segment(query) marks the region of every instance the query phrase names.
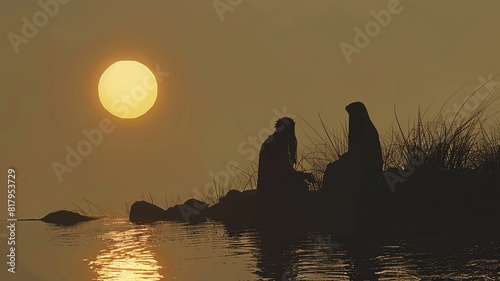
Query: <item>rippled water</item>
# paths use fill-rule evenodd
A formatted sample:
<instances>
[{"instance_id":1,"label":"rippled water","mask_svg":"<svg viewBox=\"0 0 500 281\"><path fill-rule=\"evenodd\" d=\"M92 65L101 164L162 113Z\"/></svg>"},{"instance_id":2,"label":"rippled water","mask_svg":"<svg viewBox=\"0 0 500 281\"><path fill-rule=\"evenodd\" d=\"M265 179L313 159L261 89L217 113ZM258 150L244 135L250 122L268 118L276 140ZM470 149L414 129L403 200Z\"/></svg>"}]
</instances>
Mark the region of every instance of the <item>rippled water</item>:
<instances>
[{"instance_id":1,"label":"rippled water","mask_svg":"<svg viewBox=\"0 0 500 281\"><path fill-rule=\"evenodd\" d=\"M0 280L122 280L344 280L432 280L436 278L452 278L456 280L500 280L500 245L496 242L484 242L438 250L423 250L418 240L403 240L363 245L352 245L347 242L338 241L325 233L308 233L300 235L293 235L286 233L266 235L251 229L230 229L219 223L211 222L195 225L166 222L149 225L132 225L125 219L104 219L85 223L70 227L59 227L37 222L18 222L17 233L17 273L13 275L6 272L6 265L0 273ZM3 253L7 252L5 238L0 245Z\"/></svg>"}]
</instances>

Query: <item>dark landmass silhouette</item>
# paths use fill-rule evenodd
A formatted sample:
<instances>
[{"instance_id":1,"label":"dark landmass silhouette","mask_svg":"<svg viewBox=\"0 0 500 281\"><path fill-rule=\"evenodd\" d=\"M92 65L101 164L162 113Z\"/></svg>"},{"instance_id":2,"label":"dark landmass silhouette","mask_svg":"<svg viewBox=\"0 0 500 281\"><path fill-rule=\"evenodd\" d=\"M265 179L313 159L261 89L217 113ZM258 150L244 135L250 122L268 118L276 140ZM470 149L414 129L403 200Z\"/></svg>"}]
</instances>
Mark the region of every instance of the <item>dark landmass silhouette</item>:
<instances>
[{"instance_id":1,"label":"dark landmass silhouette","mask_svg":"<svg viewBox=\"0 0 500 281\"><path fill-rule=\"evenodd\" d=\"M497 203L500 193L495 185L500 181L499 176L485 180L480 184L468 181L452 180L430 185L424 190L407 185L408 189L393 194L385 198L378 198L369 224L364 225L363 231L376 230L380 233L384 232L397 233L405 232L425 235L438 234L442 232L473 228L477 232L500 229L498 217L500 209ZM257 226L253 218L253 210L256 200L256 192L253 190L242 192L235 190L230 190L218 203L205 209L180 205L168 209L173 213L177 208L176 215L166 216L166 210L143 201L136 202L131 209L130 216L130 222L144 223L158 221L178 221L192 223L202 222L208 219L216 220L234 226ZM308 227L312 229L325 228L337 234L329 219L320 220L329 216L318 212L312 208L303 212L296 222L304 227ZM280 228L288 226L289 217L275 221L274 227ZM440 189L432 192L428 190L436 187L436 185L441 185ZM319 194L315 191L309 191L311 198ZM459 192L451 196L449 192Z\"/></svg>"},{"instance_id":2,"label":"dark landmass silhouette","mask_svg":"<svg viewBox=\"0 0 500 281\"><path fill-rule=\"evenodd\" d=\"M297 168L297 140L295 135L293 118L283 117L275 124L276 131L262 144L259 159L257 186L255 190L230 190L213 205L198 200L193 198L165 210L149 202L137 201L130 206L129 219L131 223L146 224L161 221L172 221L194 224L213 220L222 222L230 234L232 229L251 227L258 229L260 241L258 261L259 275L268 278L280 279L284 276L294 277L288 248L294 241L293 235L317 230L332 234L337 239L342 239L349 246L352 255L356 257L354 267L358 269L354 280L377 280L366 261L376 257L375 244L388 237L418 237L419 247L433 249L456 243L461 245L482 239L486 241L497 239L500 232L500 203L500 145L484 148L474 146L477 136L469 130L471 126L481 125L480 115L475 115L464 121L445 127L441 135L433 136L435 128L425 128L420 118L416 127L407 135L396 136L396 150L404 162L388 161L389 155L384 159L377 130L371 121L366 108L360 101L346 106L349 117L349 126L347 151L323 166L322 181L318 181L312 173L301 171ZM45 222L61 225L68 225L94 219L71 211L58 211L40 219ZM436 138L435 143L425 141L430 136ZM319 189L311 189L312 184L319 184ZM268 267L272 263L279 267Z\"/></svg>"},{"instance_id":3,"label":"dark landmass silhouette","mask_svg":"<svg viewBox=\"0 0 500 281\"><path fill-rule=\"evenodd\" d=\"M450 149L451 145L442 140L425 156L425 160L408 168L387 168L384 172L381 146L378 133L370 119L365 106L360 101L345 106L349 116L348 150L339 159L327 164L320 190L310 190L308 185L316 181L312 175L295 169L297 145L293 119L284 116L276 124L276 131L262 145L259 157L257 189L242 192L232 189L213 206L193 199L164 211L145 202L138 202L133 205L130 216L132 222L145 222L159 220L168 220L194 223L213 219L234 226L250 226L262 229L290 229L294 230L323 229L338 236L350 236L368 232L380 235L391 233L406 233L424 235L434 235L472 229L481 232L500 230L500 224L497 216L500 212L500 204L496 203L500 195L499 147L494 153L493 166L486 169L444 169L442 161L444 153L449 158L461 157L461 147ZM469 120L457 128L458 134L466 128ZM417 150L417 145L404 143Z\"/></svg>"}]
</instances>

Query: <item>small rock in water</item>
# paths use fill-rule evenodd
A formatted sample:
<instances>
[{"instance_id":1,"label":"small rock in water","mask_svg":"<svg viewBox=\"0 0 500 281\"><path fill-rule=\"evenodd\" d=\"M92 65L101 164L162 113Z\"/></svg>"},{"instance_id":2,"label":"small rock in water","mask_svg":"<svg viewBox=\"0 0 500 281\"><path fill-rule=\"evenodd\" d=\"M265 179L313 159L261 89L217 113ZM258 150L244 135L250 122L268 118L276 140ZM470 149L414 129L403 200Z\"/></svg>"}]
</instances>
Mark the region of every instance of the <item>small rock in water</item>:
<instances>
[{"instance_id":1,"label":"small rock in water","mask_svg":"<svg viewBox=\"0 0 500 281\"><path fill-rule=\"evenodd\" d=\"M131 207L129 216L129 220L134 223L149 223L157 221L163 221L167 220L166 214L165 210L155 205L145 201L138 201L133 203Z\"/></svg>"},{"instance_id":2,"label":"small rock in water","mask_svg":"<svg viewBox=\"0 0 500 281\"><path fill-rule=\"evenodd\" d=\"M41 221L48 223L67 226L86 221L94 220L95 218L84 216L75 212L65 210L62 210L51 213L50 213L41 219Z\"/></svg>"}]
</instances>

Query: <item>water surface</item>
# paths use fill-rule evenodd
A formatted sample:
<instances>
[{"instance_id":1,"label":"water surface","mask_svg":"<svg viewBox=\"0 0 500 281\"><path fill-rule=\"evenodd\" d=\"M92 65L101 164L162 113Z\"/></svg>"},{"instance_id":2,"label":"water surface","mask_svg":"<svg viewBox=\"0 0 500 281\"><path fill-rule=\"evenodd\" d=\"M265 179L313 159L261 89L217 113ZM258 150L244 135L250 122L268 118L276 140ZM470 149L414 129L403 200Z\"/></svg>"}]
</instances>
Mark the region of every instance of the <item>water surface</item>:
<instances>
[{"instance_id":1,"label":"water surface","mask_svg":"<svg viewBox=\"0 0 500 281\"><path fill-rule=\"evenodd\" d=\"M68 280L135 280L294 280L433 280L439 277L460 280L500 280L499 242L486 241L437 250L433 249L423 250L418 241L410 239L399 239L376 244L358 245L354 247L347 242L338 241L328 233L314 232L297 235L286 233L269 235L260 233L252 229L230 229L217 222L211 222L195 225L167 222L150 225L136 225L129 223L127 219L104 219L83 223L70 227L61 227L38 222L17 222L17 274L7 273L5 264L0 276L0 280L45 280L49 281ZM2 254L7 250L6 240L1 239Z\"/></svg>"}]
</instances>

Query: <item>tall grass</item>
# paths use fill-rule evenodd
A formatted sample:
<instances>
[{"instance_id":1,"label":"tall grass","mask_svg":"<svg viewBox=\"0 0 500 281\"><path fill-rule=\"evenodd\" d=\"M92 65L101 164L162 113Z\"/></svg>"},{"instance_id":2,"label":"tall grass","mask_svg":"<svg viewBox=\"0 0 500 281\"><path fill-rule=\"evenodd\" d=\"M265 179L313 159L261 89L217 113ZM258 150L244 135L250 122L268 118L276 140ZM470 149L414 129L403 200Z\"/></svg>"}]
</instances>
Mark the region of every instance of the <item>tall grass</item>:
<instances>
[{"instance_id":1,"label":"tall grass","mask_svg":"<svg viewBox=\"0 0 500 281\"><path fill-rule=\"evenodd\" d=\"M121 202L123 209L119 210L119 211L108 204L104 202L97 203L92 201L85 198L83 202L77 203L71 202L73 207L71 211L78 213L82 215L91 217L102 218L106 217L109 218L123 217L129 215L131 205L135 202L140 200L145 201L158 206L162 208L167 209L174 206L182 203L180 196L174 197L167 197L165 194L162 199L155 194L148 192L147 194L143 193L138 199L130 201Z\"/></svg>"},{"instance_id":2,"label":"tall grass","mask_svg":"<svg viewBox=\"0 0 500 281\"><path fill-rule=\"evenodd\" d=\"M448 103L456 93L449 98L433 116L428 116L430 106L423 112L418 108L415 119L408 119L404 127L394 107L395 124L384 134L380 134L381 145L383 157L384 169L395 168L405 168L419 158L419 165L431 167L442 172L446 171L463 173L474 169L490 172L500 171L500 122L494 122L497 112L491 110L492 105L498 98L489 97L482 100L475 109L470 110L464 106L482 87L473 92L453 116L447 116L447 109L451 107ZM318 130L306 120L301 118L305 125L304 132L310 144L299 148L298 159L294 169L313 173L317 181L310 188L315 191L320 189L324 172L328 164L336 160L348 150L348 122L341 123L338 128L329 128L318 113L321 126ZM228 184L212 177L212 188L191 195L195 198L211 205L218 203L232 188L241 191L257 188L258 163L250 161L246 169L231 167L236 175L230 179ZM156 197L149 195L149 202L156 203ZM172 206L172 202L165 200L168 206ZM181 203L177 197L177 204Z\"/></svg>"},{"instance_id":3,"label":"tall grass","mask_svg":"<svg viewBox=\"0 0 500 281\"><path fill-rule=\"evenodd\" d=\"M481 101L472 111L464 105L483 87L480 87L469 96L461 107L451 116L446 112L452 107L448 104L453 95L441 106L433 116L428 116L430 105L423 113L419 107L415 118L406 120L406 126L403 126L397 112L394 107L395 125L391 126L388 132L380 134L381 146L383 156L384 170L391 168L404 168L418 160L420 166L427 166L441 172L465 173L472 170L477 170L491 172L500 171L500 123L494 121L498 112L491 110L493 103L497 101L498 97L489 97ZM337 128L329 128L318 113L321 126L318 130L306 120L301 118L305 125L303 129L310 145L299 148L298 159L295 169L312 173L318 181L309 188L313 190L319 190L326 166L337 159L348 150L348 125L345 121ZM232 179L228 186L213 179L213 188L205 192L199 199L210 204L216 204L230 189L245 190L255 188L257 183L257 163L251 162L246 171L238 170L238 176Z\"/></svg>"},{"instance_id":4,"label":"tall grass","mask_svg":"<svg viewBox=\"0 0 500 281\"><path fill-rule=\"evenodd\" d=\"M483 127L481 142L478 146L476 153L476 157L475 161L477 164L477 168L485 172L490 173L500 173L500 123L497 119L489 130L485 130Z\"/></svg>"},{"instance_id":5,"label":"tall grass","mask_svg":"<svg viewBox=\"0 0 500 281\"><path fill-rule=\"evenodd\" d=\"M109 204L102 202L98 204L89 200L85 198L83 203L77 204L73 202L71 203L73 207L72 211L73 211L82 215L85 216L100 218L105 217L117 217L121 215L121 214L113 209Z\"/></svg>"},{"instance_id":6,"label":"tall grass","mask_svg":"<svg viewBox=\"0 0 500 281\"><path fill-rule=\"evenodd\" d=\"M384 169L395 168L405 168L418 159L419 165L431 167L442 172L464 173L475 169L491 172L500 170L499 166L500 150L500 123L494 121L498 112L491 110L493 104L499 98L490 96L483 100L472 110L464 106L483 87L480 87L470 95L463 105L451 117L446 114L450 97L433 116L428 117L429 107L423 113L419 108L415 119L408 119L405 130L395 108L394 110L395 124L388 132L380 135L383 157ZM308 121L302 119L311 133L305 133L311 144L303 148L298 167L302 169L313 173L319 181L312 186L313 191L319 189L327 164L336 160L347 151L348 137L347 124L341 124L340 129L328 129L319 114L321 126L319 130L314 128Z\"/></svg>"},{"instance_id":7,"label":"tall grass","mask_svg":"<svg viewBox=\"0 0 500 281\"><path fill-rule=\"evenodd\" d=\"M405 133L395 109L394 112L397 126L391 130L389 141L384 142L385 162L385 168L394 167L405 167L417 157L424 161L420 165L431 166L441 171L462 172L479 168L483 158L489 156L484 154L489 152L485 148L486 144L492 145L498 140L498 136L485 142L485 137L492 132L485 131L485 125L491 123L490 119L496 115L488 111L497 98L491 98L482 100L474 110L467 110L464 106L467 102L477 91L470 95L466 101L451 118L445 114L446 102L434 116L427 118L426 114L428 109L422 114L419 108L416 119L408 125Z\"/></svg>"},{"instance_id":8,"label":"tall grass","mask_svg":"<svg viewBox=\"0 0 500 281\"><path fill-rule=\"evenodd\" d=\"M340 129L328 129L319 113L318 115L321 125L321 129L319 130L315 129L308 121L302 118L301 119L312 132L313 133L309 133L303 128L305 135L309 141L310 145L304 147L300 150L300 154L295 168L301 170L312 173L317 181L311 187L312 190L317 190L321 187L323 175L327 165L332 162L339 159L341 155L347 151L348 145L348 127L347 123L341 124Z\"/></svg>"},{"instance_id":9,"label":"tall grass","mask_svg":"<svg viewBox=\"0 0 500 281\"><path fill-rule=\"evenodd\" d=\"M192 197L208 204L211 205L217 204L231 189L241 191L255 189L257 185L257 167L257 163L253 162L249 162L248 166L244 169L237 167L232 166L230 167L236 176L230 178L229 182L225 183L220 179L211 178L212 182L211 183L212 188L201 191L198 190L197 194L191 194Z\"/></svg>"}]
</instances>

